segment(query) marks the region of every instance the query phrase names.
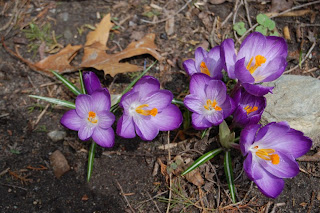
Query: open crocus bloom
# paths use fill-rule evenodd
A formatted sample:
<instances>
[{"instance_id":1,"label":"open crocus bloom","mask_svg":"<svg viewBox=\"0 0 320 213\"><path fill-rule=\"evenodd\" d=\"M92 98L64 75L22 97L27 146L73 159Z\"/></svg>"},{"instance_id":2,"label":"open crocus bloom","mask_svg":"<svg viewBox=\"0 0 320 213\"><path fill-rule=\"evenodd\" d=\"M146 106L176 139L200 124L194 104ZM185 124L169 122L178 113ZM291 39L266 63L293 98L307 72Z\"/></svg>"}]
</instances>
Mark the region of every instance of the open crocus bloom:
<instances>
[{"instance_id":1,"label":"open crocus bloom","mask_svg":"<svg viewBox=\"0 0 320 213\"><path fill-rule=\"evenodd\" d=\"M256 96L252 95L244 90L243 88L239 88L234 97L233 98L237 106L233 114L233 122L236 126L240 127L244 127L251 124L256 124L260 121L261 117L262 114L266 106L266 98L262 96Z\"/></svg>"},{"instance_id":2,"label":"open crocus bloom","mask_svg":"<svg viewBox=\"0 0 320 213\"><path fill-rule=\"evenodd\" d=\"M133 88L121 98L119 105L124 109L124 112L117 124L117 134L125 138L133 138L136 134L144 140L153 140L158 135L159 131L169 131L178 128L182 122L182 115L178 107L170 103L172 102L173 96L171 92L167 90L161 90L159 81L151 76L145 76L139 80Z\"/></svg>"},{"instance_id":3,"label":"open crocus bloom","mask_svg":"<svg viewBox=\"0 0 320 213\"><path fill-rule=\"evenodd\" d=\"M287 45L284 39L280 37L270 36L265 36L257 32L255 32L248 35L241 45L238 53L236 56L233 40L229 39L224 40L221 45L221 55L225 63L225 68L230 78L237 78L248 92L257 96L262 96L272 91L273 87L264 87L259 83L273 81L281 76L287 65L286 59L287 55Z\"/></svg>"},{"instance_id":4,"label":"open crocus bloom","mask_svg":"<svg viewBox=\"0 0 320 213\"><path fill-rule=\"evenodd\" d=\"M191 76L196 73L203 73L213 78L218 80L222 79L222 71L224 62L222 60L220 56L220 46L217 46L213 48L208 52L201 47L198 47L195 52L195 60L191 59L189 59L183 62L183 66L187 73Z\"/></svg>"},{"instance_id":5,"label":"open crocus bloom","mask_svg":"<svg viewBox=\"0 0 320 213\"><path fill-rule=\"evenodd\" d=\"M110 112L110 97L109 93L106 88L101 90L98 90L89 95L82 94L77 96L75 104L76 105L76 109L66 112L61 119L61 124L67 128L73 130L78 131L78 135L81 140L87 140L91 138L99 145L103 147L112 147L114 144L114 131L111 127L115 120L115 116Z\"/></svg>"},{"instance_id":6,"label":"open crocus bloom","mask_svg":"<svg viewBox=\"0 0 320 213\"><path fill-rule=\"evenodd\" d=\"M83 77L84 85L86 90L89 95L93 93L94 91L102 89L99 79L95 74L94 72L85 72L83 73Z\"/></svg>"},{"instance_id":7,"label":"open crocus bloom","mask_svg":"<svg viewBox=\"0 0 320 213\"><path fill-rule=\"evenodd\" d=\"M230 116L233 111L235 107L234 102L227 94L227 90L225 85L222 81L213 79L206 75L202 74L194 74L191 79L190 84L190 94L185 97L184 102L185 106L192 112L192 124L194 128L199 130L207 128L213 125L219 125L226 117Z\"/></svg>"},{"instance_id":8,"label":"open crocus bloom","mask_svg":"<svg viewBox=\"0 0 320 213\"><path fill-rule=\"evenodd\" d=\"M273 198L277 197L282 191L284 186L284 182L283 178L290 178L296 176L299 172L299 166L295 159L307 153L312 145L312 141L301 132L293 129L285 122L280 122L278 123L271 123L261 128L261 126L257 124L249 125L242 130L240 137L240 145L241 151L244 156L247 156L244 162L244 169L249 178L254 181L262 193L267 196Z\"/></svg>"}]
</instances>

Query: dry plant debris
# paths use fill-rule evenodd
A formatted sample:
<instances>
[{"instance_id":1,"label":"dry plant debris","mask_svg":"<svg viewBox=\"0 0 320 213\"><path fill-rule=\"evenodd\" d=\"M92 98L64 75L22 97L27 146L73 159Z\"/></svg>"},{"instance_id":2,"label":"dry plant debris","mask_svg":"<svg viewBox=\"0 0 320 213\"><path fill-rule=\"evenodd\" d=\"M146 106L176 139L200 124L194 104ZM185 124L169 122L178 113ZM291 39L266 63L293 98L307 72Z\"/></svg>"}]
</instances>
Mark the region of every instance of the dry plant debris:
<instances>
[{"instance_id":1,"label":"dry plant debris","mask_svg":"<svg viewBox=\"0 0 320 213\"><path fill-rule=\"evenodd\" d=\"M108 54L104 51L108 49L106 45L113 25L111 22L111 17L109 13L103 18L94 31L90 32L87 36L87 40L84 46L82 45L74 45L76 46L69 45L56 54L49 56L38 62L34 63L25 59L17 52L11 50L2 42L6 50L13 55L17 57L28 65L32 69L50 76L52 70L62 73L70 72L89 67L104 71L105 75L110 74L112 77L119 73L139 71L143 68L129 63L120 63L121 60L133 57L138 55L149 54L158 60L162 60L161 54L157 51L157 47L154 42L155 38L155 34L152 33L148 34L140 40L136 42L131 42L123 51L113 54ZM80 65L74 66L69 64L83 47L84 53Z\"/></svg>"}]
</instances>

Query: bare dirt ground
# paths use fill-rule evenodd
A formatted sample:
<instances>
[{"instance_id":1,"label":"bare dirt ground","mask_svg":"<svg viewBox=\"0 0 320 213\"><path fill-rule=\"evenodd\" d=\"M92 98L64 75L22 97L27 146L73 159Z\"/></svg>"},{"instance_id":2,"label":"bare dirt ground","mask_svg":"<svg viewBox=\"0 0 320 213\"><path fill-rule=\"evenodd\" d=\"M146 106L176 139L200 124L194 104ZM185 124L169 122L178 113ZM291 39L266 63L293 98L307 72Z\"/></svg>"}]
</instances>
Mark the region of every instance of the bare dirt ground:
<instances>
[{"instance_id":1,"label":"bare dirt ground","mask_svg":"<svg viewBox=\"0 0 320 213\"><path fill-rule=\"evenodd\" d=\"M187 179L180 177L181 167L176 168L178 161L196 160L203 153L218 146L216 139L217 129L212 127L209 136L200 141L200 132L189 129L181 131L161 132L154 141L146 142L138 138L127 140L116 136L116 145L111 149L97 148L92 178L88 184L86 180L87 154L90 143L79 141L76 132L64 129L59 121L66 109L29 98L30 94L53 97L71 101L76 97L55 79L34 71L25 63L8 53L5 48L0 47L0 56L0 212L166 212L167 208L171 212L320 212L320 160L313 162L299 162L301 169L300 175L292 179L287 179L284 191L277 199L269 199L263 196L245 175L242 169L243 158L238 151L232 152L238 203L232 204L224 174L222 156L218 156L200 168L197 176ZM126 1L101 0L57 1L37 0L33 1L23 0L8 1L0 0L0 36L5 46L28 60L36 62L62 47L69 44L76 45L85 43L87 33L91 31L104 15L110 13L115 26L111 32L107 45L110 53L116 53L124 49L130 42L140 39L148 33L154 33L156 45L164 60L154 66L148 74L158 78L163 88L171 90L176 98L182 98L187 93L189 80L181 65L184 59L192 58L196 47L201 46L207 49L219 44L225 38L233 38L232 21L243 21L250 29L245 8L242 4L234 15L236 1L190 1L177 0L173 1L134 0ZM316 78L320 76L319 62L320 58L319 49L320 3L291 10L291 16L279 17L274 18L279 33L283 36L283 28L288 27L292 39L288 40L289 51L287 71L299 64L299 56L305 60L303 64L290 72L297 75L310 75ZM269 1L247 0L247 7L252 24L256 23L256 14L284 10L316 1L295 1L281 9ZM85 69L94 71L113 95L117 94L136 77L136 73L119 74L114 77L104 75L102 71L91 69ZM50 164L50 154L59 149L66 158L72 169L57 179ZM30 23L37 25L44 33L46 24L50 24L46 38L55 37L56 41L26 39L26 31L30 30ZM151 55L143 55L124 60L142 67L145 62L149 65L155 60ZM64 130L67 134L63 140L55 142L46 135L53 130ZM64 74L71 81L79 85L78 72ZM168 144L168 139L175 147L171 149L159 149L159 146ZM71 63L78 64L80 56ZM312 150L308 155L314 154L318 150ZM312 53L306 57L307 52L311 49Z\"/></svg>"}]
</instances>

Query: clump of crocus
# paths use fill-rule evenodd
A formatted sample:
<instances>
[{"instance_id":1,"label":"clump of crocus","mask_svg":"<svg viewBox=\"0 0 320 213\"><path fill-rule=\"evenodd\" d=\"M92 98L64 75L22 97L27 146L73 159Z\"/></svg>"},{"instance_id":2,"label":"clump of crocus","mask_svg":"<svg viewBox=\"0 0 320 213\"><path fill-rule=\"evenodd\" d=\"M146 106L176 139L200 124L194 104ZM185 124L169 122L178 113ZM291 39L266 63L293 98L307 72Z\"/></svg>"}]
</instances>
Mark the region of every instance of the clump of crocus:
<instances>
[{"instance_id":1,"label":"clump of crocus","mask_svg":"<svg viewBox=\"0 0 320 213\"><path fill-rule=\"evenodd\" d=\"M77 96L75 104L76 108L65 113L61 119L61 124L67 128L73 130L78 131L78 135L81 140L87 140L91 138L99 145L103 147L112 147L114 144L114 131L111 127L115 120L115 116L109 111L111 103L110 100L110 95L107 89L98 89L94 91L89 90L89 92L93 92L89 95L83 94Z\"/></svg>"},{"instance_id":2,"label":"clump of crocus","mask_svg":"<svg viewBox=\"0 0 320 213\"><path fill-rule=\"evenodd\" d=\"M150 76L143 76L132 89L122 97L119 106L124 109L123 115L122 115L117 124L117 134L125 138L132 138L136 136L136 134L144 140L153 140L158 135L159 131L169 131L178 128L182 122L182 114L178 107L170 103L174 97L170 91L160 89L160 84L158 80Z\"/></svg>"},{"instance_id":3,"label":"clump of crocus","mask_svg":"<svg viewBox=\"0 0 320 213\"><path fill-rule=\"evenodd\" d=\"M273 198L277 197L280 194L284 187L284 182L283 178L291 178L295 176L299 173L299 166L295 159L307 153L312 145L312 141L301 132L293 129L285 122L280 122L278 123L271 123L261 128L261 125L255 124L247 126L241 133L240 138L240 145L241 151L244 156L247 156L244 162L244 169L249 178L254 181L262 193L267 196Z\"/></svg>"},{"instance_id":4,"label":"clump of crocus","mask_svg":"<svg viewBox=\"0 0 320 213\"><path fill-rule=\"evenodd\" d=\"M261 96L271 92L273 88L263 86L259 83L273 81L281 76L287 65L286 58L288 53L286 41L281 37L269 36L265 36L257 32L255 32L248 35L241 45L238 54L235 53L234 43L232 39L227 39L222 42L221 47L221 55L225 64L225 68L230 78L237 79L241 82L242 86L250 93L257 96Z\"/></svg>"},{"instance_id":5,"label":"clump of crocus","mask_svg":"<svg viewBox=\"0 0 320 213\"><path fill-rule=\"evenodd\" d=\"M202 73L207 75L213 78L218 80L222 79L222 71L224 62L223 62L221 57L220 56L220 46L217 46L213 48L208 52L201 47L198 47L195 52L195 60L191 59L189 59L183 62L183 66L187 73L191 76L196 73Z\"/></svg>"},{"instance_id":6,"label":"clump of crocus","mask_svg":"<svg viewBox=\"0 0 320 213\"><path fill-rule=\"evenodd\" d=\"M243 88L239 88L235 93L234 97L233 95L233 99L235 102L237 107L236 108L233 114L233 125L240 127L244 127L247 125L253 124L257 124L260 120L263 112L266 106L266 98L262 96L256 96L252 95L244 90Z\"/></svg>"},{"instance_id":7,"label":"clump of crocus","mask_svg":"<svg viewBox=\"0 0 320 213\"><path fill-rule=\"evenodd\" d=\"M234 102L227 94L227 89L225 85L222 81L213 79L206 75L202 74L194 74L191 79L190 84L190 94L185 97L184 102L185 106L192 112L192 124L194 128L199 130L208 128L214 125L219 125L226 118L231 115L235 108Z\"/></svg>"}]
</instances>

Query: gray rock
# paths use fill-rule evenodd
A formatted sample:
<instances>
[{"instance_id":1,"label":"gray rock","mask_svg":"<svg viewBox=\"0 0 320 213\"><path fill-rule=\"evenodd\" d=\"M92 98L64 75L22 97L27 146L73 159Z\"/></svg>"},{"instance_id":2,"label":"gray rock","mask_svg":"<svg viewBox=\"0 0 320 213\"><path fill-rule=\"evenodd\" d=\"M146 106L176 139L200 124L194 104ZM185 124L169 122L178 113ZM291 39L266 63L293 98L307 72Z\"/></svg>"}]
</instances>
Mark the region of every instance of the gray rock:
<instances>
[{"instance_id":1,"label":"gray rock","mask_svg":"<svg viewBox=\"0 0 320 213\"><path fill-rule=\"evenodd\" d=\"M50 139L55 142L63 140L66 136L66 132L61 130L55 130L53 131L52 131L47 134Z\"/></svg>"},{"instance_id":2,"label":"gray rock","mask_svg":"<svg viewBox=\"0 0 320 213\"><path fill-rule=\"evenodd\" d=\"M312 150L320 146L320 82L318 79L307 76L283 75L280 78L273 82L265 83L262 85L269 86L274 86L273 93L266 95L267 102L267 106L262 116L261 123L264 124L271 122L287 121L289 123L290 127L301 131L313 140Z\"/></svg>"}]
</instances>

